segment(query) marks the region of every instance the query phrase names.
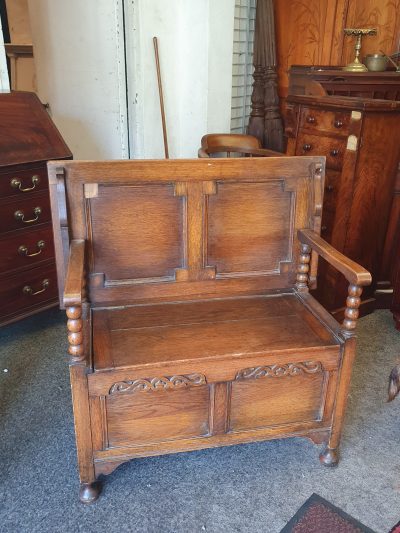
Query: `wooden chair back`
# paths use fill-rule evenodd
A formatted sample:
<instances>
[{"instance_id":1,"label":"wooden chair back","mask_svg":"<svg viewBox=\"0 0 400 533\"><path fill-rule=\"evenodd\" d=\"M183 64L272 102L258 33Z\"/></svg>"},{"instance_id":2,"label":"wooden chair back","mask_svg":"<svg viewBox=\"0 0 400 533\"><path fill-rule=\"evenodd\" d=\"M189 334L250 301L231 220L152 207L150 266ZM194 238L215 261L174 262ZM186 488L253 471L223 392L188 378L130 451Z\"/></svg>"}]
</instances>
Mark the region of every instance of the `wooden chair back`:
<instances>
[{"instance_id":1,"label":"wooden chair back","mask_svg":"<svg viewBox=\"0 0 400 533\"><path fill-rule=\"evenodd\" d=\"M162 301L263 293L294 286L298 251L297 230L305 227L320 232L320 225L324 175L324 157L283 157L278 158L170 160L164 161L52 162L48 165L58 271L59 288L62 293L70 239L82 239L86 241L88 260L86 268L89 297L92 306L124 305L152 301Z\"/></svg>"},{"instance_id":2,"label":"wooden chair back","mask_svg":"<svg viewBox=\"0 0 400 533\"><path fill-rule=\"evenodd\" d=\"M250 157L255 156L261 157L282 156L283 154L269 150L263 149L259 140L255 136L240 134L209 134L202 137L201 142L201 147L198 152L199 158L207 158L217 154L229 157L233 154L236 156L246 156Z\"/></svg>"}]
</instances>

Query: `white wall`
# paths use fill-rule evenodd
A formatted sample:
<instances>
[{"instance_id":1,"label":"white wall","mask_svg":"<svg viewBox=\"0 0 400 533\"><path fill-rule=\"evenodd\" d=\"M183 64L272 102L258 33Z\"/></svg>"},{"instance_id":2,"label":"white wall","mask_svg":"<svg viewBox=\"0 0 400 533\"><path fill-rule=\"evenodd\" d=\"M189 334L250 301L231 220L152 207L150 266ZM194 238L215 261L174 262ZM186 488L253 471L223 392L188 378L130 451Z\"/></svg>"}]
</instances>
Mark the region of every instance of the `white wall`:
<instances>
[{"instance_id":1,"label":"white wall","mask_svg":"<svg viewBox=\"0 0 400 533\"><path fill-rule=\"evenodd\" d=\"M229 132L231 111L234 0L168 0L131 0L125 4L128 78L128 90L131 157L146 157L160 158L164 157L163 142L152 37L158 36L169 143L170 157L196 157L202 135L211 132Z\"/></svg>"},{"instance_id":2,"label":"white wall","mask_svg":"<svg viewBox=\"0 0 400 533\"><path fill-rule=\"evenodd\" d=\"M38 94L42 101L50 103L51 115L76 159L93 159L124 158L128 156L123 28L122 27L122 0L29 0L29 5L37 78Z\"/></svg>"},{"instance_id":3,"label":"white wall","mask_svg":"<svg viewBox=\"0 0 400 533\"><path fill-rule=\"evenodd\" d=\"M37 75L38 93L43 102L49 102L53 118L76 158L93 159L136 157L163 158L164 153L154 54L152 38L158 36L163 81L170 152L170 157L196 157L201 137L208 132L230 132L234 6L234 0L28 0L30 13ZM125 38L128 79L125 79ZM128 143L128 122L130 138Z\"/></svg>"}]
</instances>

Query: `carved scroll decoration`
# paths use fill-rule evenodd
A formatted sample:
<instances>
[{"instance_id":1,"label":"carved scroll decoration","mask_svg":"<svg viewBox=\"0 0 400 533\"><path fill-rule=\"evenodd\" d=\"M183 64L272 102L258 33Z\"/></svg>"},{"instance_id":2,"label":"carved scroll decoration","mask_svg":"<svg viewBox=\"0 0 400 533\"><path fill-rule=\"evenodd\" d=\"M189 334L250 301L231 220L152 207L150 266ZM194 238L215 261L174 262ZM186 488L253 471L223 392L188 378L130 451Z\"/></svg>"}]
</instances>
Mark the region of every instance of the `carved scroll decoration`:
<instances>
[{"instance_id":1,"label":"carved scroll decoration","mask_svg":"<svg viewBox=\"0 0 400 533\"><path fill-rule=\"evenodd\" d=\"M296 363L278 364L247 368L239 371L236 376L235 380L252 379L256 379L266 377L272 377L276 378L288 376L296 376L304 373L309 374L314 374L320 372L323 370L321 362L308 361L306 362Z\"/></svg>"},{"instance_id":2,"label":"carved scroll decoration","mask_svg":"<svg viewBox=\"0 0 400 533\"><path fill-rule=\"evenodd\" d=\"M174 389L183 388L189 386L199 386L204 385L207 383L204 375L200 374L191 374L189 375L177 375L169 377L157 377L150 379L141 379L122 381L113 384L109 391L109 394L133 392L147 392L159 390Z\"/></svg>"}]
</instances>

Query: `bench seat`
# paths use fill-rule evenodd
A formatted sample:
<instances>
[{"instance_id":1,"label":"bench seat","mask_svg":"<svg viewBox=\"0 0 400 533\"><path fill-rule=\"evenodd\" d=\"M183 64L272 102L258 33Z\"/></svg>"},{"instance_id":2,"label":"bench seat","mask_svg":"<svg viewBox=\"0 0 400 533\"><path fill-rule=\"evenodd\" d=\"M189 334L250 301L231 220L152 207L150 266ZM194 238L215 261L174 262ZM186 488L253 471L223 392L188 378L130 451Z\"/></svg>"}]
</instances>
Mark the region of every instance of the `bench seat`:
<instances>
[{"instance_id":1,"label":"bench seat","mask_svg":"<svg viewBox=\"0 0 400 533\"><path fill-rule=\"evenodd\" d=\"M284 293L283 294L265 295L131 306L122 308L94 309L93 314L93 358L94 370L99 371L153 364L159 366L163 363L231 356L241 357L253 354L264 355L281 350L294 350L298 353L314 348L336 347L339 351L339 341L304 305L296 294Z\"/></svg>"}]
</instances>

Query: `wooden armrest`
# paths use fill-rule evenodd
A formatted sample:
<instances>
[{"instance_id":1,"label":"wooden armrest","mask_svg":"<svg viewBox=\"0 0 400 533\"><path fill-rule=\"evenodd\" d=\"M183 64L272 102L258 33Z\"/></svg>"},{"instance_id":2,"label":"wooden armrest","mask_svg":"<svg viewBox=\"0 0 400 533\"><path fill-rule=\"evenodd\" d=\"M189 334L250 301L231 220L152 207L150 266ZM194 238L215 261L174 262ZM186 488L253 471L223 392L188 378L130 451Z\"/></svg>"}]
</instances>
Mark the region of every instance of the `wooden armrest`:
<instances>
[{"instance_id":1,"label":"wooden armrest","mask_svg":"<svg viewBox=\"0 0 400 533\"><path fill-rule=\"evenodd\" d=\"M63 302L65 307L77 306L82 304L82 297L84 278L85 240L80 239L71 241L69 259L64 289Z\"/></svg>"},{"instance_id":2,"label":"wooden armrest","mask_svg":"<svg viewBox=\"0 0 400 533\"><path fill-rule=\"evenodd\" d=\"M301 243L308 245L346 277L350 284L360 286L367 286L371 284L372 280L371 274L367 270L338 251L323 239L315 232L308 229L298 230L298 237Z\"/></svg>"}]
</instances>

